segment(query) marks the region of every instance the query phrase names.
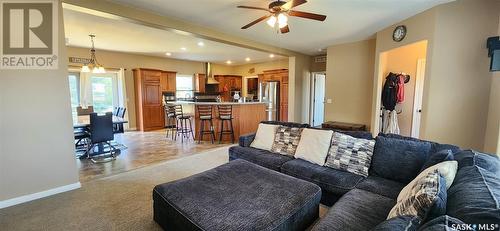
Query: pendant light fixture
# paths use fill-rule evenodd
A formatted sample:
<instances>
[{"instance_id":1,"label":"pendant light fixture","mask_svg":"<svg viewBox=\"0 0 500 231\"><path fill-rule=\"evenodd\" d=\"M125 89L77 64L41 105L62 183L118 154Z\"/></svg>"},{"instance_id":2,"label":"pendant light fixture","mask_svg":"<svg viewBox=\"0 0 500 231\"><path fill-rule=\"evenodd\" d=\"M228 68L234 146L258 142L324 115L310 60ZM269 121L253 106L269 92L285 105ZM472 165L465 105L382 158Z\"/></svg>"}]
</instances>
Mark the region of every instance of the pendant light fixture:
<instances>
[{"instance_id":1,"label":"pendant light fixture","mask_svg":"<svg viewBox=\"0 0 500 231\"><path fill-rule=\"evenodd\" d=\"M91 44L92 44L90 52L91 54L90 61L83 66L82 65L81 72L86 72L86 73L90 72L95 73L106 73L106 72L103 66L98 63L95 53L94 41L95 35L91 34L89 36L91 40Z\"/></svg>"}]
</instances>

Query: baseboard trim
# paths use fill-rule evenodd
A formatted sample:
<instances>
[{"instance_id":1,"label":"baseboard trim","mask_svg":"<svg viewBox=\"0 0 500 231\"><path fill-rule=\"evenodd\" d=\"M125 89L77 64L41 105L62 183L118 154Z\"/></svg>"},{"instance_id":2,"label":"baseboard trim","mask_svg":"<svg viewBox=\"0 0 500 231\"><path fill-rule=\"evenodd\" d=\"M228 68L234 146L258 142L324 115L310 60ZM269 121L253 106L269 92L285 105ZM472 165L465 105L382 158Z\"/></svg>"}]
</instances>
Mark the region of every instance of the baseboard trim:
<instances>
[{"instance_id":1,"label":"baseboard trim","mask_svg":"<svg viewBox=\"0 0 500 231\"><path fill-rule=\"evenodd\" d=\"M18 197L6 200L0 201L0 209L6 208L12 206L19 204L25 203L31 201L42 198L61 193L69 191L80 188L82 183L78 182L76 183L75 183L59 187L50 189L45 191L35 193Z\"/></svg>"}]
</instances>

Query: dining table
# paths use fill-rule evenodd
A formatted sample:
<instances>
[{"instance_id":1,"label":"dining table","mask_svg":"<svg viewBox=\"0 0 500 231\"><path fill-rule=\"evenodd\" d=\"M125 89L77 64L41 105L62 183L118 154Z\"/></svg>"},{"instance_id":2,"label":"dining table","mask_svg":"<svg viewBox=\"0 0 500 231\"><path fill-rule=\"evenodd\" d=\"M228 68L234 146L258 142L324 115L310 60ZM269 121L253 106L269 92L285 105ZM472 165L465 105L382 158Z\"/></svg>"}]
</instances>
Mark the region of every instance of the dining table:
<instances>
[{"instance_id":1,"label":"dining table","mask_svg":"<svg viewBox=\"0 0 500 231\"><path fill-rule=\"evenodd\" d=\"M79 116L73 116L73 127L76 128L86 128L90 126L90 115L81 115ZM113 116L112 120L114 125L123 124L128 123L128 121L123 118L117 116Z\"/></svg>"}]
</instances>

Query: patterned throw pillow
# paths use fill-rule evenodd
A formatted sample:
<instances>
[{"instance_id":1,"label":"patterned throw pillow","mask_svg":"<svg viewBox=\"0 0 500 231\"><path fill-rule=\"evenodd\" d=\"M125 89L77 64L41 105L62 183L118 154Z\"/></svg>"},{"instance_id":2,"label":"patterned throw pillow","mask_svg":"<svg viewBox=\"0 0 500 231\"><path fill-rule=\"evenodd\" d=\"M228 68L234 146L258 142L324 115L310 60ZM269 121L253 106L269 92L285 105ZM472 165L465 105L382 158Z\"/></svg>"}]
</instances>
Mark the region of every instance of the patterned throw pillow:
<instances>
[{"instance_id":1,"label":"patterned throw pillow","mask_svg":"<svg viewBox=\"0 0 500 231\"><path fill-rule=\"evenodd\" d=\"M431 212L433 216L443 215L438 212L431 210L441 210L444 215L446 209L446 205L441 203L446 203L446 198L441 198L446 191L444 179L439 174L437 170L435 170L423 176L415 183L411 189L411 194L407 197L397 203L391 210L387 218L390 219L394 217L407 215L408 216L417 216L424 221ZM445 207L443 208L436 208L436 204L439 204L439 207Z\"/></svg>"},{"instance_id":2,"label":"patterned throw pillow","mask_svg":"<svg viewBox=\"0 0 500 231\"><path fill-rule=\"evenodd\" d=\"M271 150L272 152L293 157L294 155L300 140L302 128L289 127L285 126L281 126L276 129L276 132L274 142Z\"/></svg>"},{"instance_id":3,"label":"patterned throw pillow","mask_svg":"<svg viewBox=\"0 0 500 231\"><path fill-rule=\"evenodd\" d=\"M329 150L329 152L325 166L332 168L349 172L366 177L367 177L370 166L374 148L375 144L375 140L369 140L357 138L347 135L341 133L335 132L332 139L332 145Z\"/></svg>"}]
</instances>

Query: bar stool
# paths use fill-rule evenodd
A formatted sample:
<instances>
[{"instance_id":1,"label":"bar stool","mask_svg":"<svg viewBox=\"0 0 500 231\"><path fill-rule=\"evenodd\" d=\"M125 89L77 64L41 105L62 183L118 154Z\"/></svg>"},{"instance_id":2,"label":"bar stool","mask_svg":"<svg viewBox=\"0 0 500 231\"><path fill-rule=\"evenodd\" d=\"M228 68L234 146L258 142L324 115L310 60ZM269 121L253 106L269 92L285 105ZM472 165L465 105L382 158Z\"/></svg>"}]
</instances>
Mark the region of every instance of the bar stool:
<instances>
[{"instance_id":1,"label":"bar stool","mask_svg":"<svg viewBox=\"0 0 500 231\"><path fill-rule=\"evenodd\" d=\"M191 135L194 141L194 134L192 128L191 116L187 115L184 115L182 105L175 105L176 125L176 133L175 140L177 140L177 136L181 135L181 141L183 142L186 137L189 141L189 135ZM189 122L189 128L187 123L187 122Z\"/></svg>"},{"instance_id":2,"label":"bar stool","mask_svg":"<svg viewBox=\"0 0 500 231\"><path fill-rule=\"evenodd\" d=\"M218 112L218 117L221 122L219 138L219 143L221 143L224 134L228 135L229 133L231 136L231 140L233 144L235 139L234 136L234 132L232 120L233 119L232 110L232 105L219 105L217 106ZM225 122L229 123L229 130L224 130L224 124Z\"/></svg>"},{"instance_id":3,"label":"bar stool","mask_svg":"<svg viewBox=\"0 0 500 231\"><path fill-rule=\"evenodd\" d=\"M200 143L203 139L204 134L210 134L211 136L211 141L213 145L215 138L214 126L213 128L213 126L212 105L197 105L198 117L199 115L200 123L200 128L199 132L198 143ZM205 122L209 122L209 130L205 130L206 125Z\"/></svg>"},{"instance_id":4,"label":"bar stool","mask_svg":"<svg viewBox=\"0 0 500 231\"><path fill-rule=\"evenodd\" d=\"M176 120L176 114L175 105L171 104L167 104L165 108L165 112L167 116L167 125L164 127L167 129L166 134L166 138L170 137L169 136L169 132L171 135L172 139L174 139L174 132L176 132L177 123Z\"/></svg>"}]
</instances>

